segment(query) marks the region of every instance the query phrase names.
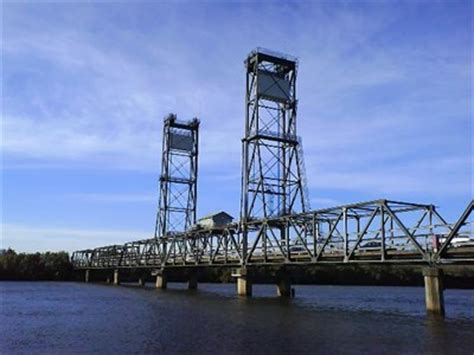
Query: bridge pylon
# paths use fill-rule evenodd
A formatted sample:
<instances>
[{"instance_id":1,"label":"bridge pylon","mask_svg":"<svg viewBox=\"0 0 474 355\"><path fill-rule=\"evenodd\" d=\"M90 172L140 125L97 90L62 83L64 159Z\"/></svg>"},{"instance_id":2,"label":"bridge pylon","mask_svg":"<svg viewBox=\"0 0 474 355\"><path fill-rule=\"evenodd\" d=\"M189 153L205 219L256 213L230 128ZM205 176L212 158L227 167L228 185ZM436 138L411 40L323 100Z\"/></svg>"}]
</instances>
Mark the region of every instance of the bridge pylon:
<instances>
[{"instance_id":1,"label":"bridge pylon","mask_svg":"<svg viewBox=\"0 0 474 355\"><path fill-rule=\"evenodd\" d=\"M162 168L160 178L160 196L155 228L155 238L161 238L172 237L178 233L188 230L196 221L197 191L199 122L197 118L184 122L178 120L176 114L170 114L164 119L162 153Z\"/></svg>"},{"instance_id":2,"label":"bridge pylon","mask_svg":"<svg viewBox=\"0 0 474 355\"><path fill-rule=\"evenodd\" d=\"M296 109L297 105L296 92L297 60L286 56L261 49L257 49L249 54L245 62L246 68L246 102L245 135L243 139L243 176L241 217L244 222L252 218L266 218L290 214L305 211L309 208L304 189L304 175L299 138L296 129Z\"/></svg>"},{"instance_id":3,"label":"bridge pylon","mask_svg":"<svg viewBox=\"0 0 474 355\"><path fill-rule=\"evenodd\" d=\"M302 157L301 141L297 134L297 101L296 94L297 60L289 56L258 48L250 53L245 61L246 73L246 91L245 102L246 112L242 154L241 220L243 235L242 243L243 257L242 264L246 264L248 255L260 244L262 249L278 239L279 249L289 254L289 235L287 225L277 225L268 227L272 230L251 231L249 225L252 221L280 217L310 210L306 191L304 165Z\"/></svg>"}]
</instances>

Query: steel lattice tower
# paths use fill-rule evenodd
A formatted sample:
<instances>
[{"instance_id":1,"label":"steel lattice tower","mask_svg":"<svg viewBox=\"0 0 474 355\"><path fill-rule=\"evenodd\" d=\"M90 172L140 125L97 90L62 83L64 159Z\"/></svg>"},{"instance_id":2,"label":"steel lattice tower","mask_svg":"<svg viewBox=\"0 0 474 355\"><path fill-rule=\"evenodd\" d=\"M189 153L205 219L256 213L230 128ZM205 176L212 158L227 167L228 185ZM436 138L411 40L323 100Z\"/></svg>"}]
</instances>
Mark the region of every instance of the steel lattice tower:
<instances>
[{"instance_id":1,"label":"steel lattice tower","mask_svg":"<svg viewBox=\"0 0 474 355\"><path fill-rule=\"evenodd\" d=\"M243 167L242 176L241 219L244 224L253 219L265 218L291 214L309 209L306 188L302 147L296 131L296 108L297 104L296 93L297 61L284 55L277 54L267 50L257 49L249 54L245 62L246 70L246 107L245 136L243 140Z\"/></svg>"},{"instance_id":2,"label":"steel lattice tower","mask_svg":"<svg viewBox=\"0 0 474 355\"><path fill-rule=\"evenodd\" d=\"M178 121L176 115L170 114L164 119L162 154L162 170L160 178L160 197L155 229L155 238L159 237L170 236L178 232L182 232L188 230L196 221L197 189L198 157L198 144L199 120L195 118L187 122L182 122Z\"/></svg>"}]
</instances>

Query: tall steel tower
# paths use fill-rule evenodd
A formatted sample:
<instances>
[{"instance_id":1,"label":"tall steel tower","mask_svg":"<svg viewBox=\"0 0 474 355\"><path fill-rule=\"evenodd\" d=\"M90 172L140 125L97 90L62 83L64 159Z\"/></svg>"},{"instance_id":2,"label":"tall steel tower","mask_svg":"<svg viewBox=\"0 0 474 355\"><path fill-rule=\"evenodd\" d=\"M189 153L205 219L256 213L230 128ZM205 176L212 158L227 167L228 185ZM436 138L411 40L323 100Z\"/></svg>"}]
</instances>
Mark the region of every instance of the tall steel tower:
<instances>
[{"instance_id":1,"label":"tall steel tower","mask_svg":"<svg viewBox=\"0 0 474 355\"><path fill-rule=\"evenodd\" d=\"M288 56L258 48L249 54L245 62L246 70L246 107L245 136L243 140L243 168L242 175L241 220L244 224L253 219L284 215L307 210L309 207L307 198L302 148L296 130L296 109L297 105L296 92L297 60Z\"/></svg>"},{"instance_id":2,"label":"tall steel tower","mask_svg":"<svg viewBox=\"0 0 474 355\"><path fill-rule=\"evenodd\" d=\"M185 122L178 121L175 114L169 114L164 120L162 155L162 170L160 178L160 197L155 229L155 238L167 236L171 236L178 232L182 232L189 229L196 221L197 189L198 157L198 144L199 120L195 118L189 121Z\"/></svg>"}]
</instances>

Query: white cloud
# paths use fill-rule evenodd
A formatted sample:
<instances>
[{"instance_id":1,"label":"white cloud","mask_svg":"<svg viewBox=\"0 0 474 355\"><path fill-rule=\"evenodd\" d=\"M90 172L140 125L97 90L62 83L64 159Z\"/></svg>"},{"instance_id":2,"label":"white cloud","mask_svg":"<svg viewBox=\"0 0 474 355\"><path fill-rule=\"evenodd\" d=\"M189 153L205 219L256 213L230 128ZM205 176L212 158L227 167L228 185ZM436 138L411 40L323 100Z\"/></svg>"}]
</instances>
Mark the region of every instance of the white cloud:
<instances>
[{"instance_id":1,"label":"white cloud","mask_svg":"<svg viewBox=\"0 0 474 355\"><path fill-rule=\"evenodd\" d=\"M324 168L324 162L321 169L311 164L309 179L311 188L325 189L323 188L362 192L366 191L369 194L379 194L383 197L426 198L436 196L454 196L468 198L473 195L473 180L468 178L471 169L469 156L454 158L446 157L424 160L413 159L412 161L394 162L392 166L388 165L381 168L376 165L367 165L362 168L351 165L347 166L342 165L331 170ZM351 157L358 159L352 153Z\"/></svg>"},{"instance_id":2,"label":"white cloud","mask_svg":"<svg viewBox=\"0 0 474 355\"><path fill-rule=\"evenodd\" d=\"M176 111L180 118L202 117L200 162L202 179L218 171L230 171L227 176L240 176L240 139L243 133L243 97L244 75L242 60L255 42L261 41L299 55L299 127L304 143L310 187L359 191L369 190L385 194L466 194L466 186L472 185L472 163L470 174L464 165L473 152L469 150L472 133L465 129L471 122L469 90L472 62L468 48L461 50L458 42L450 41L449 33L438 33L424 42L410 38L387 45L380 37L403 17L403 13L379 6L376 13L357 11L350 7L339 7L337 11L328 11L322 6L288 6L283 9L264 4L267 21L252 15L255 9L247 8L232 14L232 18L219 24L221 31L212 26L195 26L206 22L206 18L171 7L161 9L169 15L146 31L124 29L120 24L109 22L101 35L92 31L101 15L78 11L77 16L87 18L80 29L65 23L36 25L32 14L7 23L4 47L6 77L28 73L33 84L44 83L43 92L27 87L28 103L6 84L2 147L6 157L6 167L33 166L73 166L158 171L161 137L161 119L167 112ZM283 26L275 28L274 21L283 12L294 26L287 32ZM26 65L12 65L9 59L30 58ZM318 20L301 21L301 13ZM189 26L181 26L185 15L189 15ZM259 24L259 35L255 35L254 24ZM43 68L49 77L41 77Z\"/></svg>"}]
</instances>

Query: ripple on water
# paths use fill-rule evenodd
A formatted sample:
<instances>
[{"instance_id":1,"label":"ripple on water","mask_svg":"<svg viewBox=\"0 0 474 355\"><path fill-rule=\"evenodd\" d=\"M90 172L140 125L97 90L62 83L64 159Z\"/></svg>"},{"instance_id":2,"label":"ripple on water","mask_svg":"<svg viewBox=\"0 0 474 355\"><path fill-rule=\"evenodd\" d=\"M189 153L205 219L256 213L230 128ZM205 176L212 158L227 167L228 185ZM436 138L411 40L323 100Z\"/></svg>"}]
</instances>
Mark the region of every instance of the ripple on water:
<instances>
[{"instance_id":1,"label":"ripple on water","mask_svg":"<svg viewBox=\"0 0 474 355\"><path fill-rule=\"evenodd\" d=\"M144 288L75 283L52 283L4 282L0 284L1 302L0 322L1 326L0 352L111 352L128 353L132 352L255 353L335 352L372 353L375 348L387 353L444 353L459 352L471 353L474 348L474 290L449 290L445 292L447 318L443 322L425 316L423 287L295 286L297 298L285 301L275 297L275 285L254 285L254 298L246 299L235 296L235 285L200 284L197 292L183 291L184 285L170 284L170 290L162 291L153 289L151 284ZM402 339L416 339L408 342Z\"/></svg>"}]
</instances>

